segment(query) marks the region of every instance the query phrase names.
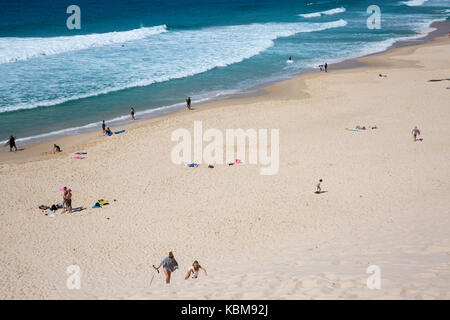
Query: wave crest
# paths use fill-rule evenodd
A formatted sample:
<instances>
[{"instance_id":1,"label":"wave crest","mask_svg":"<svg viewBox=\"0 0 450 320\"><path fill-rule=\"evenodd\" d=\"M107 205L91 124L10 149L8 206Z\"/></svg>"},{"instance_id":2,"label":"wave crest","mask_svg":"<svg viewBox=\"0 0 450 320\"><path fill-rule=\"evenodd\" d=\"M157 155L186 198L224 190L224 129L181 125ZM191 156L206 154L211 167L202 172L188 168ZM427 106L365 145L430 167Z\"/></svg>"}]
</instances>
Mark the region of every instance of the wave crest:
<instances>
[{"instance_id":1,"label":"wave crest","mask_svg":"<svg viewBox=\"0 0 450 320\"><path fill-rule=\"evenodd\" d=\"M318 12L303 14L299 14L297 15L305 18L308 18L319 17L323 15L332 15L345 12L347 10L343 7L339 8L337 8L329 10Z\"/></svg>"},{"instance_id":2,"label":"wave crest","mask_svg":"<svg viewBox=\"0 0 450 320\"><path fill-rule=\"evenodd\" d=\"M0 38L0 64L21 61L43 56L54 55L74 51L82 50L94 47L98 47L128 42L145 38L150 36L159 34L167 31L166 25L151 27L142 27L137 29L126 31L83 35L51 37L47 38L30 37L24 38L14 38L10 37L4 38Z\"/></svg>"}]
</instances>

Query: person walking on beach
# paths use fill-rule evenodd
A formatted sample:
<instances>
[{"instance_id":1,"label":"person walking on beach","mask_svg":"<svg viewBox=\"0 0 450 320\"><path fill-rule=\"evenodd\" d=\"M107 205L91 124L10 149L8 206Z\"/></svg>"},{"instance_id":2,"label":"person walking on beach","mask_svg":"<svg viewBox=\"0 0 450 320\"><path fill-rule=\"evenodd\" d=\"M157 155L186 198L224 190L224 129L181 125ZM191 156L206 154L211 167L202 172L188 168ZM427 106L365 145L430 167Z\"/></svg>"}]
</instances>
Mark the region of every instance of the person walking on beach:
<instances>
[{"instance_id":1,"label":"person walking on beach","mask_svg":"<svg viewBox=\"0 0 450 320\"><path fill-rule=\"evenodd\" d=\"M15 143L16 137L12 135L11 135L9 140L10 152L12 152L13 147L15 150L16 152L17 150L16 141Z\"/></svg>"},{"instance_id":2,"label":"person walking on beach","mask_svg":"<svg viewBox=\"0 0 450 320\"><path fill-rule=\"evenodd\" d=\"M187 97L186 101L186 105L189 110L191 110L191 98L189 97Z\"/></svg>"},{"instance_id":3,"label":"person walking on beach","mask_svg":"<svg viewBox=\"0 0 450 320\"><path fill-rule=\"evenodd\" d=\"M202 270L205 274L206 277L207 275L207 271L201 266L197 260L195 261L194 261L192 265L188 270L185 280L189 279L189 278L192 274L192 278L194 279L198 278L199 270Z\"/></svg>"},{"instance_id":4,"label":"person walking on beach","mask_svg":"<svg viewBox=\"0 0 450 320\"><path fill-rule=\"evenodd\" d=\"M420 131L416 125L412 131L412 134L414 138L414 141L417 141L417 136L421 135L420 134Z\"/></svg>"},{"instance_id":5,"label":"person walking on beach","mask_svg":"<svg viewBox=\"0 0 450 320\"><path fill-rule=\"evenodd\" d=\"M323 181L321 178L316 186L316 190L315 193L320 194L322 190L321 189L321 184Z\"/></svg>"},{"instance_id":6,"label":"person walking on beach","mask_svg":"<svg viewBox=\"0 0 450 320\"><path fill-rule=\"evenodd\" d=\"M327 61L324 65L324 69L326 73L327 72L328 66Z\"/></svg>"},{"instance_id":7,"label":"person walking on beach","mask_svg":"<svg viewBox=\"0 0 450 320\"><path fill-rule=\"evenodd\" d=\"M107 134L106 133L106 126L105 121L104 119L102 123L102 127L103 135Z\"/></svg>"},{"instance_id":8,"label":"person walking on beach","mask_svg":"<svg viewBox=\"0 0 450 320\"><path fill-rule=\"evenodd\" d=\"M159 266L154 268L157 270L162 266L166 279L166 284L170 284L171 273L178 269L178 264L174 257L172 250L167 257L161 262Z\"/></svg>"},{"instance_id":9,"label":"person walking on beach","mask_svg":"<svg viewBox=\"0 0 450 320\"><path fill-rule=\"evenodd\" d=\"M130 113L132 120L135 120L135 111L133 107L131 107L130 112Z\"/></svg>"},{"instance_id":10,"label":"person walking on beach","mask_svg":"<svg viewBox=\"0 0 450 320\"><path fill-rule=\"evenodd\" d=\"M65 212L73 213L72 212L72 192L70 188L64 187L63 205L64 211Z\"/></svg>"}]
</instances>

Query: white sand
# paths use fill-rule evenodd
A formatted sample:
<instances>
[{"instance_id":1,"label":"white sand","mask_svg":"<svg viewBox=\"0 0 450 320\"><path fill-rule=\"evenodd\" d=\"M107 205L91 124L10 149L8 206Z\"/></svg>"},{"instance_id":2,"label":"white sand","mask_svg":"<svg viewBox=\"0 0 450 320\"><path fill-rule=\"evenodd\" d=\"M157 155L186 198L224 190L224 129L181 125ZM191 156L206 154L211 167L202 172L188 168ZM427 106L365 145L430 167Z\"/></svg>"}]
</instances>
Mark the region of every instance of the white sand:
<instances>
[{"instance_id":1,"label":"white sand","mask_svg":"<svg viewBox=\"0 0 450 320\"><path fill-rule=\"evenodd\" d=\"M185 111L130 127L126 134L107 137L92 133L79 138L79 145L63 146L66 151L58 155L41 155L52 143L32 148L34 153L1 154L0 159L0 266L0 298L32 298L243 299L328 299L351 298L450 299L450 181L449 81L431 82L427 80L449 78L450 40L445 37L420 46L400 48L362 59L366 67L308 75L273 85L264 96L212 103L191 112ZM174 165L170 160L171 134L177 128L192 129L194 120L202 120L204 128L232 129L237 128L276 128L280 130L280 172L273 176L260 176L258 166L247 165L188 168ZM37 210L38 205L62 202L59 188L66 185L74 189L73 204L89 208L80 212L49 217ZM151 287L152 264L158 264L172 249L181 268L173 274L172 283L165 286L162 274L156 276ZM81 266L81 290L68 290L66 268L72 264ZM381 270L381 290L368 290L366 267L377 264ZM208 277L184 281L185 272L195 258L208 270ZM358 125L378 125L378 130L355 132L343 130ZM113 204L102 209L90 209L99 198L109 199ZM410 133L415 124L421 129L423 141L415 143ZM313 194L313 187L319 178L324 178L322 195ZM88 151L86 160L74 160L70 151ZM388 78L378 78L379 73L388 74Z\"/></svg>"}]
</instances>

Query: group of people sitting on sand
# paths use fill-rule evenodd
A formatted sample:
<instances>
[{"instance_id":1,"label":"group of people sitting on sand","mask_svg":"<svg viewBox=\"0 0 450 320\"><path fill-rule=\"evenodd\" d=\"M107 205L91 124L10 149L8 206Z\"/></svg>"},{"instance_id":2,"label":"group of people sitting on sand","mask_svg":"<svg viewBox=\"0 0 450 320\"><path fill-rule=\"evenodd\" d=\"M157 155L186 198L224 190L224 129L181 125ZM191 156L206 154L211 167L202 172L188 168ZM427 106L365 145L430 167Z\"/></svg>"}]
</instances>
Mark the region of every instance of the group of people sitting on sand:
<instances>
[{"instance_id":1,"label":"group of people sitting on sand","mask_svg":"<svg viewBox=\"0 0 450 320\"><path fill-rule=\"evenodd\" d=\"M159 270L162 266L165 276L166 284L170 284L171 273L175 272L178 268L178 264L171 250L166 258L165 257L157 267L153 265L153 268L159 272ZM206 269L201 266L197 260L195 260L190 268L189 268L185 277L185 281L191 277L194 279L198 278L199 272L201 269L207 277L207 273Z\"/></svg>"}]
</instances>

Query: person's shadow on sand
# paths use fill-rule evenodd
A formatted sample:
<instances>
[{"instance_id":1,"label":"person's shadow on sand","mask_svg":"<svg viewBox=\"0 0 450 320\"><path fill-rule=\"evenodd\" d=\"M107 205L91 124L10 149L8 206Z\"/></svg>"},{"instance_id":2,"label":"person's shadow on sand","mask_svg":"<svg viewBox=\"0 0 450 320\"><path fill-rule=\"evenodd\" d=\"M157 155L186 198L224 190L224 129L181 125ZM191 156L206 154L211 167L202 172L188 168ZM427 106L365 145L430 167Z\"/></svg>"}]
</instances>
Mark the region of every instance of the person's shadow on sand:
<instances>
[{"instance_id":1,"label":"person's shadow on sand","mask_svg":"<svg viewBox=\"0 0 450 320\"><path fill-rule=\"evenodd\" d=\"M318 194L326 193L329 191L322 190L324 191L316 191L313 193Z\"/></svg>"},{"instance_id":2,"label":"person's shadow on sand","mask_svg":"<svg viewBox=\"0 0 450 320\"><path fill-rule=\"evenodd\" d=\"M415 140L417 143L417 141L422 142L423 140L423 138L420 138Z\"/></svg>"},{"instance_id":3,"label":"person's shadow on sand","mask_svg":"<svg viewBox=\"0 0 450 320\"><path fill-rule=\"evenodd\" d=\"M82 207L76 207L78 208L74 208L73 207L72 212L78 212L86 210L86 208Z\"/></svg>"}]
</instances>

